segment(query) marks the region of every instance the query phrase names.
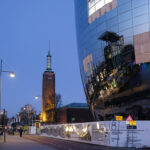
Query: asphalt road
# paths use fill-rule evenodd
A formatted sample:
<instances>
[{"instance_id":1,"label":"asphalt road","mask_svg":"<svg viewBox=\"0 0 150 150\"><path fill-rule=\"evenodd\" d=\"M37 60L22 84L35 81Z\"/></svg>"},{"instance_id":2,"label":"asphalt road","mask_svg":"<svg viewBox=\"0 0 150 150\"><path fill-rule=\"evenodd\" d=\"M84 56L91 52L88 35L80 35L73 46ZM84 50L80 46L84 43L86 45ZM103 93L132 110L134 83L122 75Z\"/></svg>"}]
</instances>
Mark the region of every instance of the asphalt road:
<instances>
[{"instance_id":1,"label":"asphalt road","mask_svg":"<svg viewBox=\"0 0 150 150\"><path fill-rule=\"evenodd\" d=\"M60 140L47 137L38 136L24 135L23 138L30 140L32 140L42 144L47 145L54 148L58 150L133 150L135 149L123 148L113 148L101 146L94 145L82 143L77 142L73 142L64 140Z\"/></svg>"}]
</instances>

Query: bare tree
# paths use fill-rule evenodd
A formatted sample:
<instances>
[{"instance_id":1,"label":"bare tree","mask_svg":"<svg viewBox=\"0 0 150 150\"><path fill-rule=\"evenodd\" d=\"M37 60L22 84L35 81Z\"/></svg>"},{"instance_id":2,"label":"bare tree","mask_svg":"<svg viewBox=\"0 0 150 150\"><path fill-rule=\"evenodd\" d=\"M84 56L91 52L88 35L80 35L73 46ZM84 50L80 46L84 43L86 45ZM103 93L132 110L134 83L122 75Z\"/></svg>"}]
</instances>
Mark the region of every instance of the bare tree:
<instances>
[{"instance_id":1,"label":"bare tree","mask_svg":"<svg viewBox=\"0 0 150 150\"><path fill-rule=\"evenodd\" d=\"M55 111L54 109L55 113L55 123L57 123L57 114L59 110L59 109L62 105L62 103L61 94L55 94Z\"/></svg>"},{"instance_id":2,"label":"bare tree","mask_svg":"<svg viewBox=\"0 0 150 150\"><path fill-rule=\"evenodd\" d=\"M61 94L55 94L55 109L57 109L61 107L62 105L62 103Z\"/></svg>"}]
</instances>

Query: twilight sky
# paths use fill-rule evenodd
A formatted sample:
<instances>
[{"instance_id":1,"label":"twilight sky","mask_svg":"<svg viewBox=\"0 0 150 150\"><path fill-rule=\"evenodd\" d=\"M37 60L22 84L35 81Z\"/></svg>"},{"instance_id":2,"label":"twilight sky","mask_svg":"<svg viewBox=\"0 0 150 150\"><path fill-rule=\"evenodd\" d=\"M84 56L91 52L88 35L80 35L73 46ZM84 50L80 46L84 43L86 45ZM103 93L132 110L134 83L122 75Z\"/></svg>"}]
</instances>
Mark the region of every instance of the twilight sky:
<instances>
[{"instance_id":1,"label":"twilight sky","mask_svg":"<svg viewBox=\"0 0 150 150\"><path fill-rule=\"evenodd\" d=\"M61 94L62 98L63 104L67 104L73 102L85 102L85 96L83 91L81 82L78 62L77 49L76 36L75 25L74 4L73 0L0 0L0 58L4 60L7 65L3 64L3 70L13 70L16 74L16 78L11 79L7 73L2 73L2 108L6 108L9 117L14 115L21 110L19 109L26 104L31 104L39 112L41 108L41 97L38 101L34 100L34 96L38 95L42 95L42 75L46 68L46 56L48 51L49 39L51 42L52 67L56 75L56 92ZM10 68L6 67L9 66Z\"/></svg>"}]
</instances>

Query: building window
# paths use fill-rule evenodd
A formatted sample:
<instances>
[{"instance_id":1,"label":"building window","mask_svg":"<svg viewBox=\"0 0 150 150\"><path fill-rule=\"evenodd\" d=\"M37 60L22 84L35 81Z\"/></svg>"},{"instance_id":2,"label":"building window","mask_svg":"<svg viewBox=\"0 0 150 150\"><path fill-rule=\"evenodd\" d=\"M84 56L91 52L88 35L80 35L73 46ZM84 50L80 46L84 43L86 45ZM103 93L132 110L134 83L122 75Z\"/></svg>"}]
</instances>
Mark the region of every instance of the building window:
<instances>
[{"instance_id":1,"label":"building window","mask_svg":"<svg viewBox=\"0 0 150 150\"><path fill-rule=\"evenodd\" d=\"M89 24L93 22L94 20L108 12L117 7L117 0L87 0L88 6L88 12L89 20Z\"/></svg>"}]
</instances>

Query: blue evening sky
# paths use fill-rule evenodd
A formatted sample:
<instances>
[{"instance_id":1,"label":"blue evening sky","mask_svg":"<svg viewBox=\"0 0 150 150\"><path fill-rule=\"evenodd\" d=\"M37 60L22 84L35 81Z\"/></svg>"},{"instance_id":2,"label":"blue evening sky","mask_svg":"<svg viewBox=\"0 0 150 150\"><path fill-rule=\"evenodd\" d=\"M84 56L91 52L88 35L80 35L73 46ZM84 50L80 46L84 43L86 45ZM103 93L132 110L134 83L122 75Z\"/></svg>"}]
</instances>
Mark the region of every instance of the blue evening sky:
<instances>
[{"instance_id":1,"label":"blue evening sky","mask_svg":"<svg viewBox=\"0 0 150 150\"><path fill-rule=\"evenodd\" d=\"M6 108L9 117L14 115L21 110L19 109L26 104L31 104L39 112L41 109L41 97L38 101L34 100L34 95L42 95L42 76L43 72L46 68L46 56L48 51L49 39L51 42L52 67L56 75L56 92L61 94L62 98L63 104L66 104L74 102L86 102L81 82L79 68L77 52L76 33L75 25L74 2L73 0L0 0L0 56L4 61L10 68L3 64L4 70L13 70L16 74L16 78L11 79L6 72L2 74L2 108Z\"/></svg>"}]
</instances>

